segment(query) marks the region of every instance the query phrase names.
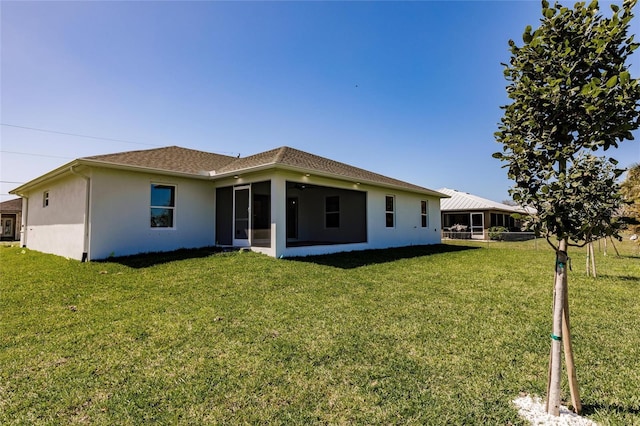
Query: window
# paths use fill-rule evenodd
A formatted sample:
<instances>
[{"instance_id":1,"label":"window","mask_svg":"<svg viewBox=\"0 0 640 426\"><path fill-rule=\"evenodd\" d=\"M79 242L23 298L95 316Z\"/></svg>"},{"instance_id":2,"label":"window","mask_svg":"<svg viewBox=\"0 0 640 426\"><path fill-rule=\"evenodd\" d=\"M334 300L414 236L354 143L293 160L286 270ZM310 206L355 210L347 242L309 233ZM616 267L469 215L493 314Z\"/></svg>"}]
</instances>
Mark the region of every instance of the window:
<instances>
[{"instance_id":1,"label":"window","mask_svg":"<svg viewBox=\"0 0 640 426\"><path fill-rule=\"evenodd\" d=\"M176 187L172 185L155 184L151 184L150 226L153 228L174 228L175 201L175 193Z\"/></svg>"},{"instance_id":2,"label":"window","mask_svg":"<svg viewBox=\"0 0 640 426\"><path fill-rule=\"evenodd\" d=\"M47 207L49 204L49 191L44 191L43 196L43 207Z\"/></svg>"},{"instance_id":3,"label":"window","mask_svg":"<svg viewBox=\"0 0 640 426\"><path fill-rule=\"evenodd\" d=\"M386 227L391 228L395 226L395 196L385 196L385 215Z\"/></svg>"},{"instance_id":4,"label":"window","mask_svg":"<svg viewBox=\"0 0 640 426\"><path fill-rule=\"evenodd\" d=\"M495 226L508 227L510 226L510 216L505 214L501 214L491 213L491 226Z\"/></svg>"},{"instance_id":5,"label":"window","mask_svg":"<svg viewBox=\"0 0 640 426\"><path fill-rule=\"evenodd\" d=\"M339 196L328 196L325 200L325 224L326 228L340 228L340 219Z\"/></svg>"},{"instance_id":6,"label":"window","mask_svg":"<svg viewBox=\"0 0 640 426\"><path fill-rule=\"evenodd\" d=\"M428 227L428 201L422 200L421 203L421 227L425 228Z\"/></svg>"}]
</instances>

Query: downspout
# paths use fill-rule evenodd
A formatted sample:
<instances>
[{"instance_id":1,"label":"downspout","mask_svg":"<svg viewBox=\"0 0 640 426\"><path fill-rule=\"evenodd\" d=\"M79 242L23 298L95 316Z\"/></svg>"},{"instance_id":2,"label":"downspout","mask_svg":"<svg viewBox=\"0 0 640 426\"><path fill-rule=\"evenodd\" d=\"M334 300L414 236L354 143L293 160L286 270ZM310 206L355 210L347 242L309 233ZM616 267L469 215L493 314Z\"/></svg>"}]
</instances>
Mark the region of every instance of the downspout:
<instances>
[{"instance_id":1,"label":"downspout","mask_svg":"<svg viewBox=\"0 0 640 426\"><path fill-rule=\"evenodd\" d=\"M73 164L70 168L71 173L85 179L86 184L85 201L84 226L83 247L83 251L81 261L84 262L88 261L89 245L89 224L90 202L90 177L80 173L74 170Z\"/></svg>"},{"instance_id":2,"label":"downspout","mask_svg":"<svg viewBox=\"0 0 640 426\"><path fill-rule=\"evenodd\" d=\"M29 197L25 195L20 193L15 194L19 196L26 202L23 202L23 210L21 220L21 245L24 249L27 247L28 223L28 217Z\"/></svg>"}]
</instances>

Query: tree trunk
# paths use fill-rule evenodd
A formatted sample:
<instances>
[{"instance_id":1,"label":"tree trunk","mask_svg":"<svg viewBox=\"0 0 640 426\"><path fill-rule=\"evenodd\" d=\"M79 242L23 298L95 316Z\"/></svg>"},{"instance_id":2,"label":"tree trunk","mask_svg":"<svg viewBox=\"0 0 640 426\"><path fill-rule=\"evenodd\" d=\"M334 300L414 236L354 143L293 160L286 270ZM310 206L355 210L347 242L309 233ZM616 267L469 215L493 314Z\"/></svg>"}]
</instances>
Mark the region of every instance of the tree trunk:
<instances>
[{"instance_id":1,"label":"tree trunk","mask_svg":"<svg viewBox=\"0 0 640 426\"><path fill-rule=\"evenodd\" d=\"M556 261L553 310L553 323L551 337L551 349L549 378L547 398L547 412L552 415L559 416L561 397L562 352L563 314L565 303L565 297L566 293L565 288L567 282L565 278L567 271L567 264L568 260L567 251L567 238L560 241L556 256Z\"/></svg>"}]
</instances>

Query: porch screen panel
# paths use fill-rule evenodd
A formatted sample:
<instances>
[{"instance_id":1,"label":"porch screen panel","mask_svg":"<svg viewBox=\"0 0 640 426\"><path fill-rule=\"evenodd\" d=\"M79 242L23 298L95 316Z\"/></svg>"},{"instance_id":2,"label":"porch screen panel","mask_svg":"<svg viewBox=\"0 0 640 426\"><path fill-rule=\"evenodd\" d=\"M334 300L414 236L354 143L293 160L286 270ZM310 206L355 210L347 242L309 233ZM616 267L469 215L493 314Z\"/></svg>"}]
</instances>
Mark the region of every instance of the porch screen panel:
<instances>
[{"instance_id":1,"label":"porch screen panel","mask_svg":"<svg viewBox=\"0 0 640 426\"><path fill-rule=\"evenodd\" d=\"M287 247L359 243L367 241L367 193L363 191L351 190L311 184L304 182L296 182L288 181L286 196L288 201L287 216ZM336 217L327 217L332 215Z\"/></svg>"},{"instance_id":2,"label":"porch screen panel","mask_svg":"<svg viewBox=\"0 0 640 426\"><path fill-rule=\"evenodd\" d=\"M251 184L252 198L252 202L251 206L252 210L252 245L259 247L271 247L271 181L265 181Z\"/></svg>"},{"instance_id":3,"label":"porch screen panel","mask_svg":"<svg viewBox=\"0 0 640 426\"><path fill-rule=\"evenodd\" d=\"M216 244L221 245L232 245L233 210L233 188L231 187L216 188Z\"/></svg>"},{"instance_id":4,"label":"porch screen panel","mask_svg":"<svg viewBox=\"0 0 640 426\"><path fill-rule=\"evenodd\" d=\"M234 204L234 209L235 233L234 238L240 240L248 239L249 233L249 188L244 189L235 189L234 192L235 197Z\"/></svg>"}]
</instances>

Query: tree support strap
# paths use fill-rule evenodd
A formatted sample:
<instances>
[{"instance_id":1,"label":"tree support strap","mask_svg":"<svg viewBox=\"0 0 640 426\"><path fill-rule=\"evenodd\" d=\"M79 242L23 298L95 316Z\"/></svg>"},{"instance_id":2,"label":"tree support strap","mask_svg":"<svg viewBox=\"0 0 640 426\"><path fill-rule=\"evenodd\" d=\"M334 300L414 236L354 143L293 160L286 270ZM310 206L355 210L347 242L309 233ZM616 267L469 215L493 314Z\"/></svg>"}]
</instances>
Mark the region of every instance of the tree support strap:
<instances>
[{"instance_id":1,"label":"tree support strap","mask_svg":"<svg viewBox=\"0 0 640 426\"><path fill-rule=\"evenodd\" d=\"M570 271L572 271L571 259L568 255L566 251L558 250L556 252L556 266L560 268L561 269L563 269L568 265Z\"/></svg>"}]
</instances>

